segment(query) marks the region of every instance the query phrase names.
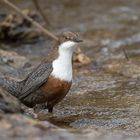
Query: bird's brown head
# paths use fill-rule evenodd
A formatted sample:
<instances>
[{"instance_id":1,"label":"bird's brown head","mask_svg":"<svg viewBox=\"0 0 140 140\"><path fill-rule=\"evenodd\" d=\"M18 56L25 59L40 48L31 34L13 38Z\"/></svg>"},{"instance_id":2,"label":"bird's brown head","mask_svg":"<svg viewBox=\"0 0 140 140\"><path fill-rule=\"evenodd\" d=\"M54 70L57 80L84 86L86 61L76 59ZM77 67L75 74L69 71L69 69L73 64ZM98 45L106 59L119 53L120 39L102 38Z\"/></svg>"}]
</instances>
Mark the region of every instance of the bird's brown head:
<instances>
[{"instance_id":1,"label":"bird's brown head","mask_svg":"<svg viewBox=\"0 0 140 140\"><path fill-rule=\"evenodd\" d=\"M63 50L67 51L66 50L68 51L71 50L75 50L74 49L77 43L83 42L82 41L80 38L79 34L74 32L66 31L68 32L64 32L59 35L58 40L58 49L63 51Z\"/></svg>"},{"instance_id":2,"label":"bird's brown head","mask_svg":"<svg viewBox=\"0 0 140 140\"><path fill-rule=\"evenodd\" d=\"M60 34L59 38L59 42L60 44L65 42L69 41L77 43L82 42L82 40L80 38L79 34L75 32L66 31L68 32L64 32Z\"/></svg>"},{"instance_id":3,"label":"bird's brown head","mask_svg":"<svg viewBox=\"0 0 140 140\"><path fill-rule=\"evenodd\" d=\"M80 38L78 33L71 32L67 31L69 32L65 32L61 33L58 37L58 40L56 41L54 46L51 52L50 51L50 55L53 60L58 57L60 53L70 54L74 54L73 53L75 49L76 44L82 42L82 40Z\"/></svg>"}]
</instances>

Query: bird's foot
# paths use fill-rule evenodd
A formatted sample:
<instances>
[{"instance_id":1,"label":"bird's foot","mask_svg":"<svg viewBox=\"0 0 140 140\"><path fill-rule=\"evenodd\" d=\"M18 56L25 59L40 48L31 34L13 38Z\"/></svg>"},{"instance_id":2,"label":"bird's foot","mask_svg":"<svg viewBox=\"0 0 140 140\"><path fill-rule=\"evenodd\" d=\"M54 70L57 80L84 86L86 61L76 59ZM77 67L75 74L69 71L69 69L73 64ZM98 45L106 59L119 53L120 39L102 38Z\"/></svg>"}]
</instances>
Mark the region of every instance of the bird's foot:
<instances>
[{"instance_id":1,"label":"bird's foot","mask_svg":"<svg viewBox=\"0 0 140 140\"><path fill-rule=\"evenodd\" d=\"M34 110L30 108L31 109L29 109L25 111L26 115L35 119L39 118L38 117L38 114L34 112Z\"/></svg>"},{"instance_id":2,"label":"bird's foot","mask_svg":"<svg viewBox=\"0 0 140 140\"><path fill-rule=\"evenodd\" d=\"M41 111L46 109L46 105L44 104L38 104L33 108L35 113L37 113L41 112Z\"/></svg>"},{"instance_id":3,"label":"bird's foot","mask_svg":"<svg viewBox=\"0 0 140 140\"><path fill-rule=\"evenodd\" d=\"M54 114L49 112L45 109L46 110L41 110L38 114L38 119L41 120L48 120L50 118L54 117Z\"/></svg>"}]
</instances>

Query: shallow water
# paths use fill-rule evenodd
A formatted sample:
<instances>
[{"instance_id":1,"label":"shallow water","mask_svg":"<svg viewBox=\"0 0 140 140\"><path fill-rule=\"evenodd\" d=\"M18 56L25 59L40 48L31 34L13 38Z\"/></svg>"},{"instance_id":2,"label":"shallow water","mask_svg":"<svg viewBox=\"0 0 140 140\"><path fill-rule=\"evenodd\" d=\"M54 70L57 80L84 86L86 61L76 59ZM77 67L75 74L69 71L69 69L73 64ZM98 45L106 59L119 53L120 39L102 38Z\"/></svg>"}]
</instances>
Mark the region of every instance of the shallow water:
<instances>
[{"instance_id":1,"label":"shallow water","mask_svg":"<svg viewBox=\"0 0 140 140\"><path fill-rule=\"evenodd\" d=\"M113 130L121 130L126 132L129 134L140 134L139 126L140 128L140 89L138 77L140 76L140 55L139 39L135 41L135 37L132 36L140 33L140 22L139 18L140 14L140 0L131 1L133 0L106 0L106 3L102 0L78 0L76 1L64 0L60 2L54 0L52 1L48 1L48 6L40 3L47 13L52 25L49 29L57 34L64 30L69 30L80 31L85 41L81 46L85 53L93 59L93 63L88 66L84 66L80 69L79 67L75 74L75 78L73 86L68 96L55 108L53 117L49 118L45 115L40 116L40 120L48 120L54 124L64 128L103 128ZM35 44L27 44L15 46L10 44L2 47L5 48L9 48L16 51L30 59L35 65L44 57L45 57L51 44L49 40L42 40ZM26 8L33 8L32 1L19 3L16 0L17 5ZM129 61L127 61L121 48L125 48L129 56Z\"/></svg>"},{"instance_id":2,"label":"shallow water","mask_svg":"<svg viewBox=\"0 0 140 140\"><path fill-rule=\"evenodd\" d=\"M131 81L130 79L119 76L115 77L110 75L106 73L102 74L96 74L91 73L90 76L85 75L85 77L82 77L80 82L79 83L78 82L79 86L77 90L77 84L65 99L55 108L53 117L49 117L43 113L41 114L40 115L40 119L43 120L48 120L54 124L68 129L73 128L83 129L86 128L103 128L113 130L120 130L126 132L124 133L133 134L137 134L137 130L140 126L140 122L139 118L140 112L139 110L140 104L139 105L140 99L140 94L139 90L135 88L136 82L137 81ZM84 83L81 81L85 80ZM92 84L90 86L90 83L94 83Z\"/></svg>"}]
</instances>

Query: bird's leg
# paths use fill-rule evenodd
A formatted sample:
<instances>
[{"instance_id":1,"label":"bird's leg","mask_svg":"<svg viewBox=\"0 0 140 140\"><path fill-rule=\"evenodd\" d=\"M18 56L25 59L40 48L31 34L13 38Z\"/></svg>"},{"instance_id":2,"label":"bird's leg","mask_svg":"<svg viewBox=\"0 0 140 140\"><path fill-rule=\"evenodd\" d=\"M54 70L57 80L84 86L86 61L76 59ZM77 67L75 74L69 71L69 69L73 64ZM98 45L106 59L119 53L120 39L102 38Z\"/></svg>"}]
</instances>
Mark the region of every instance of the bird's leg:
<instances>
[{"instance_id":1,"label":"bird's leg","mask_svg":"<svg viewBox=\"0 0 140 140\"><path fill-rule=\"evenodd\" d=\"M52 111L53 113L53 106L49 104L49 105L46 103L42 103L44 104L37 104L34 108L34 113L36 114L36 118L41 119L47 119L53 116ZM45 109L48 109L48 112L45 111Z\"/></svg>"},{"instance_id":2,"label":"bird's leg","mask_svg":"<svg viewBox=\"0 0 140 140\"><path fill-rule=\"evenodd\" d=\"M51 108L48 108L48 112L51 113L53 112L53 107L49 107Z\"/></svg>"},{"instance_id":3,"label":"bird's leg","mask_svg":"<svg viewBox=\"0 0 140 140\"><path fill-rule=\"evenodd\" d=\"M47 108L49 113L52 113L53 111L53 105L51 104L47 104Z\"/></svg>"}]
</instances>

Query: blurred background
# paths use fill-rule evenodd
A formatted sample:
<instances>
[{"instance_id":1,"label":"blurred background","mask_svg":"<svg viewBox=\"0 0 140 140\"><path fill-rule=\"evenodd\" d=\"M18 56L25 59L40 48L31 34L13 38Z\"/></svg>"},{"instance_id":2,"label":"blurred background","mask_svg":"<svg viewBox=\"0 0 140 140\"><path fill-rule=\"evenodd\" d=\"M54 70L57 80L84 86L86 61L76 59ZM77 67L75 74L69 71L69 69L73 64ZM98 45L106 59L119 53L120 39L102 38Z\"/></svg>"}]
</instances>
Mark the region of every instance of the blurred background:
<instances>
[{"instance_id":1,"label":"blurred background","mask_svg":"<svg viewBox=\"0 0 140 140\"><path fill-rule=\"evenodd\" d=\"M39 114L39 121L33 120L29 112L22 115L21 110L22 105L18 105L18 102L7 94L4 90L0 89L1 96L0 105L2 119L0 123L4 128L0 127L0 138L10 138L9 134L18 133L18 138L30 137L37 138L53 138L53 136L61 136L67 139L86 139L84 138L93 139L112 139L116 136L116 139L123 139L131 135L131 139L139 139L135 136L139 136L140 132L140 85L139 83L140 69L140 1L138 0L85 0L60 0L11 0L11 2L21 9L23 13L32 18L45 28L54 34L57 35L64 31L72 31L79 32L84 41L74 55L74 80L72 88L68 95L55 109L54 117L49 118L46 113ZM16 12L1 0L0 3L0 75L4 75L20 79L24 78L32 67L36 66L48 53L52 45L52 39L43 35L40 30L35 27ZM40 136L41 133L47 129L49 125L57 131L53 132L51 128L47 133ZM21 131L26 128L30 134L25 131L24 135L20 133L19 126ZM60 128L64 128L66 132L62 132ZM10 129L14 126L14 132ZM6 135L5 130L9 130ZM56 128L52 125L59 126ZM51 123L43 125L48 122L47 121ZM28 113L29 118L26 117Z\"/></svg>"}]
</instances>

